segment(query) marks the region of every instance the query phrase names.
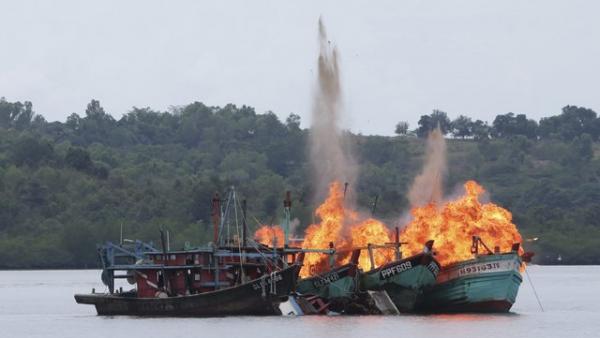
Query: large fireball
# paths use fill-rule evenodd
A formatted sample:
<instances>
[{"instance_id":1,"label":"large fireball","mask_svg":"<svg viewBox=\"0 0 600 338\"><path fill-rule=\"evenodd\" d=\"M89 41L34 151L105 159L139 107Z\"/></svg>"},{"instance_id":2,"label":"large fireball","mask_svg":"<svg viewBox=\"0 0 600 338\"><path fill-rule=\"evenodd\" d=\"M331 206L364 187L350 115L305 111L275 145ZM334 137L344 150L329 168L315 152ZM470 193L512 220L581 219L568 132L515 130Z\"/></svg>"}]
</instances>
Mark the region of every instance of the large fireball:
<instances>
[{"instance_id":1,"label":"large fireball","mask_svg":"<svg viewBox=\"0 0 600 338\"><path fill-rule=\"evenodd\" d=\"M413 208L411 212L413 219L402 232L400 241L408 243L403 245L403 253L409 255L416 254L422 250L424 242L430 239L435 241L434 248L437 260L443 265L474 258L471 252L472 236L479 236L492 251L497 245L502 253L510 251L513 244L522 242L522 238L516 227L512 222L512 214L507 210L492 203L481 203L478 198L486 191L472 179L464 184L465 194L457 199L447 202L440 206L432 204Z\"/></svg>"}]
</instances>

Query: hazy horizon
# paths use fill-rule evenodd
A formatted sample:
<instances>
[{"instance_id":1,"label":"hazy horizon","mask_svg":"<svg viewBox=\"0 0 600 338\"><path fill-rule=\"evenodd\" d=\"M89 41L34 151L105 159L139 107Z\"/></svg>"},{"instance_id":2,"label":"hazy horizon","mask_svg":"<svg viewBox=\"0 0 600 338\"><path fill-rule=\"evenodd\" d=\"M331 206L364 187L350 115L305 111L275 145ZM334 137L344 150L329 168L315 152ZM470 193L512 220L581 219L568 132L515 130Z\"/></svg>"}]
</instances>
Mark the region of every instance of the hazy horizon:
<instances>
[{"instance_id":1,"label":"hazy horizon","mask_svg":"<svg viewBox=\"0 0 600 338\"><path fill-rule=\"evenodd\" d=\"M32 101L36 112L51 121L64 121L72 112L83 114L90 99L98 99L107 112L118 118L135 106L162 110L198 101L215 107L230 103L255 107L257 112L274 111L282 120L291 113L300 114L305 128L309 125L318 49L317 24L319 16L323 16L331 41L339 48L346 128L365 134L393 134L397 121L408 121L414 130L419 116L440 108L454 118L460 114L491 122L495 115L509 112L524 113L534 119L559 113L564 105L579 105L600 111L600 98L596 94L595 81L600 74L600 24L594 19L600 4L586 1L503 1L489 2L467 1L388 1L368 4L354 1L344 3L315 1L287 3L273 1L169 2L156 1L83 3L72 1L41 2L23 1L1 3L5 16L0 23L0 41L5 48L0 55L0 95L11 101Z\"/></svg>"}]
</instances>

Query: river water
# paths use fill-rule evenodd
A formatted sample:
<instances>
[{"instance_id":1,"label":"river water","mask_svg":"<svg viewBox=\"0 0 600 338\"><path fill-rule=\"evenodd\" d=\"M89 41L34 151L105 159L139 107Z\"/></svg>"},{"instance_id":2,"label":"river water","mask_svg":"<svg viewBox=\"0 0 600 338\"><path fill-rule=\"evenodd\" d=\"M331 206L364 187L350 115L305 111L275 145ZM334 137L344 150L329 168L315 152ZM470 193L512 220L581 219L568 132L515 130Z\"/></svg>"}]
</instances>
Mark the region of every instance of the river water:
<instances>
[{"instance_id":1,"label":"river water","mask_svg":"<svg viewBox=\"0 0 600 338\"><path fill-rule=\"evenodd\" d=\"M101 317L96 315L94 307L75 304L72 294L90 292L93 287L99 292L105 290L100 281L100 272L96 270L42 271L0 271L0 337L82 337L86 338L101 337L122 338L143 337L207 337L216 338L259 337L302 338L337 337L470 337L570 337L600 337L600 266L530 266L528 271L542 304L544 311L540 309L526 275L516 302L510 314L488 315L461 314L457 315L424 315L335 317L331 316L279 317L178 318Z\"/></svg>"}]
</instances>

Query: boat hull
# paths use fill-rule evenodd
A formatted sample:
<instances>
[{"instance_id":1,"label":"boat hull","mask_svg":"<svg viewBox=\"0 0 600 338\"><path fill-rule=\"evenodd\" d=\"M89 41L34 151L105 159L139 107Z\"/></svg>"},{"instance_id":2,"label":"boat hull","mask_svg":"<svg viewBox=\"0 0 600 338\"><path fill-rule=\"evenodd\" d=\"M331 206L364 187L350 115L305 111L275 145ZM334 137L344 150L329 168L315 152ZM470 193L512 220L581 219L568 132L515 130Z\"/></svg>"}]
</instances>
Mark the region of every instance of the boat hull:
<instances>
[{"instance_id":1,"label":"boat hull","mask_svg":"<svg viewBox=\"0 0 600 338\"><path fill-rule=\"evenodd\" d=\"M508 312L515 302L522 279L520 271L521 260L517 253L482 256L475 259L462 262L444 268L438 277L437 283L431 288L425 291L423 302L419 305L419 309L425 312L449 313L456 312Z\"/></svg>"},{"instance_id":2,"label":"boat hull","mask_svg":"<svg viewBox=\"0 0 600 338\"><path fill-rule=\"evenodd\" d=\"M233 287L199 294L162 298L140 298L122 295L96 294L74 295L77 303L95 305L98 315L168 316L213 317L235 315L251 315L255 316L280 315L279 305L293 290L296 283L299 267L295 265L258 279Z\"/></svg>"},{"instance_id":3,"label":"boat hull","mask_svg":"<svg viewBox=\"0 0 600 338\"><path fill-rule=\"evenodd\" d=\"M351 298L357 290L357 284L358 278L356 265L352 264L348 264L322 274L312 277L299 280L296 289L299 294L315 295L325 299Z\"/></svg>"},{"instance_id":4,"label":"boat hull","mask_svg":"<svg viewBox=\"0 0 600 338\"><path fill-rule=\"evenodd\" d=\"M423 293L423 289L434 284L438 273L440 269L438 264L430 254L420 254L402 260L390 263L373 270L363 273L361 277L361 290L367 290L378 291L385 290L399 312L410 312L414 310L415 306L420 300Z\"/></svg>"}]
</instances>

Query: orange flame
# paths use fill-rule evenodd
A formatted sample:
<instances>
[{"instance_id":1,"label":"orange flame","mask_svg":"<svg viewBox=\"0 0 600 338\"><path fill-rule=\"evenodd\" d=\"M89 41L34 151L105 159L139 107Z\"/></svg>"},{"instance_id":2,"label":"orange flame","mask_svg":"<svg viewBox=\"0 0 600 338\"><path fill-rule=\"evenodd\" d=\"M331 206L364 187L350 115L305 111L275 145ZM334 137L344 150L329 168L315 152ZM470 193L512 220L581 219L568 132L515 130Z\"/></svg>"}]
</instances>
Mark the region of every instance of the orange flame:
<instances>
[{"instance_id":1,"label":"orange flame","mask_svg":"<svg viewBox=\"0 0 600 338\"><path fill-rule=\"evenodd\" d=\"M370 218L361 221L358 213L347 208L344 204L343 188L341 182L335 181L329 186L329 194L326 200L317 208L316 213L320 219L320 223L310 225L306 230L302 248L328 249L330 242L334 243L337 253L334 258L336 264L344 264L348 262L350 248L365 247L369 244L384 244L391 241L389 231L383 222ZM304 265L300 273L300 277L308 277L328 270L329 258L327 254L307 253L304 259ZM374 261L377 266L385 263L393 259L393 253L386 249L373 249ZM363 253L359 259L358 266L364 269L370 268L370 260L368 254Z\"/></svg>"},{"instance_id":2,"label":"orange flame","mask_svg":"<svg viewBox=\"0 0 600 338\"><path fill-rule=\"evenodd\" d=\"M445 203L440 208L433 204L414 208L410 211L414 219L406 226L401 235L401 240L408 243L402 246L404 254L412 255L422 251L423 243L430 239L435 241L434 249L437 253L436 258L443 266L456 262L474 258L471 252L472 236L478 236L492 251L497 245L501 252L509 252L514 243L522 243L522 238L516 227L512 222L512 214L507 210L492 203L481 203L478 197L486 191L474 181L468 181L464 184L465 194L459 198Z\"/></svg>"},{"instance_id":3,"label":"orange flame","mask_svg":"<svg viewBox=\"0 0 600 338\"><path fill-rule=\"evenodd\" d=\"M457 199L445 203L439 207L434 204L413 208L412 212L413 219L401 233L402 250L405 257L422 252L424 243L432 238L435 242L434 249L438 261L443 265L473 258L471 251L472 236L479 236L490 249L498 246L501 252L510 251L513 243L522 243L522 238L512 220L512 216L509 211L492 203L481 203L478 198L484 193L484 189L474 181L469 181L464 184L465 194ZM333 264L348 264L351 248L366 248L369 244L380 245L392 242L392 235L386 225L380 221L372 218L362 219L356 211L351 210L344 205L343 187L341 183L336 181L330 185L328 198L316 209L316 215L320 218L320 222L309 226L306 230L302 247L308 249L328 249L330 242L334 243L336 251ZM328 254L314 253L306 253L300 275L303 279L329 270L330 258ZM283 244L283 232L280 226L263 226L254 234L257 240L266 245L272 245L275 235L279 244ZM374 265L379 266L395 260L393 248L385 249L372 249ZM359 267L366 270L372 268L368 250L363 250L358 262ZM520 247L520 255L524 251Z\"/></svg>"},{"instance_id":4,"label":"orange flame","mask_svg":"<svg viewBox=\"0 0 600 338\"><path fill-rule=\"evenodd\" d=\"M271 226L267 225L263 225L255 232L254 237L256 241L260 243L269 246L273 246L274 237L278 246L282 246L284 242L284 233L282 228L278 225Z\"/></svg>"},{"instance_id":5,"label":"orange flame","mask_svg":"<svg viewBox=\"0 0 600 338\"><path fill-rule=\"evenodd\" d=\"M329 248L329 243L333 243L339 247L347 245L341 237L344 219L344 200L343 191L341 183L336 181L331 184L329 188L329 194L327 198L316 210L316 215L321 219L321 223L310 225L305 232L305 237L302 248L325 249ZM327 255L316 253L309 253L305 255L303 268L301 269L300 276L305 277L316 274L321 271L326 270L328 261Z\"/></svg>"},{"instance_id":6,"label":"orange flame","mask_svg":"<svg viewBox=\"0 0 600 338\"><path fill-rule=\"evenodd\" d=\"M375 219L370 218L351 228L352 247L366 247L370 244L380 245L392 242L392 237L386 225ZM358 262L358 266L366 270L385 264L394 260L394 253L393 249L383 248L378 249L372 249L375 266L371 266L370 258L367 251L362 252Z\"/></svg>"}]
</instances>

